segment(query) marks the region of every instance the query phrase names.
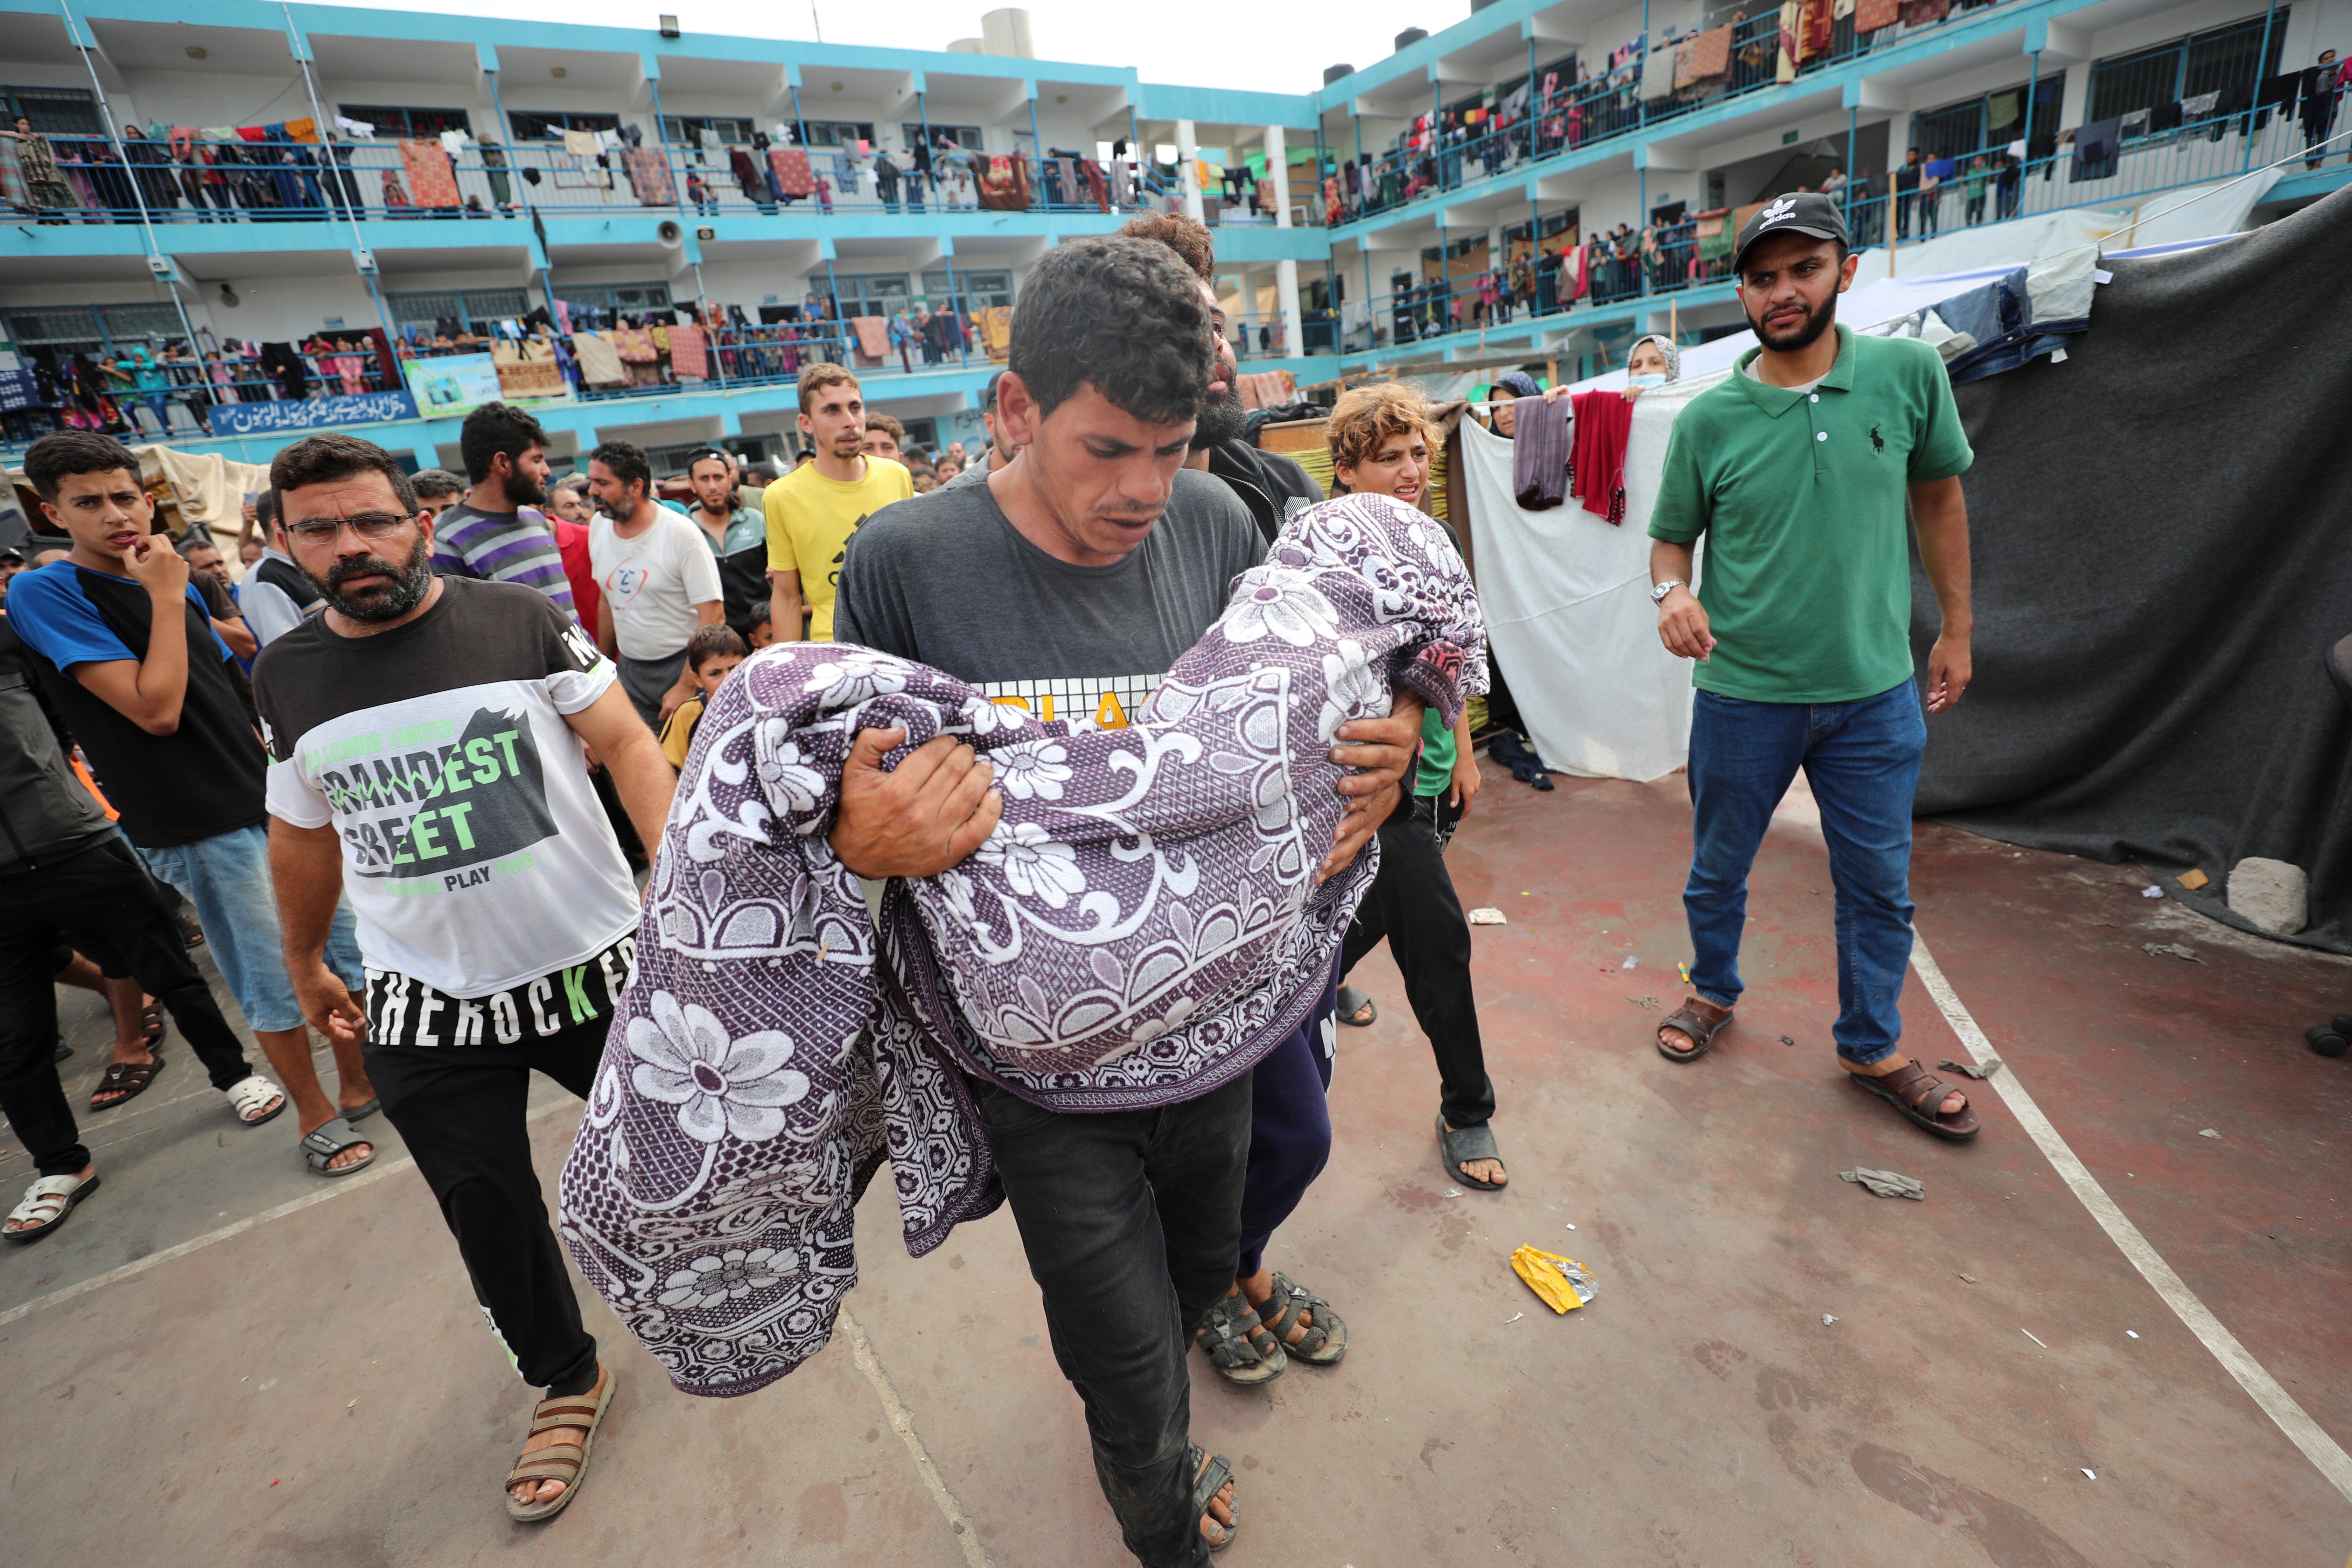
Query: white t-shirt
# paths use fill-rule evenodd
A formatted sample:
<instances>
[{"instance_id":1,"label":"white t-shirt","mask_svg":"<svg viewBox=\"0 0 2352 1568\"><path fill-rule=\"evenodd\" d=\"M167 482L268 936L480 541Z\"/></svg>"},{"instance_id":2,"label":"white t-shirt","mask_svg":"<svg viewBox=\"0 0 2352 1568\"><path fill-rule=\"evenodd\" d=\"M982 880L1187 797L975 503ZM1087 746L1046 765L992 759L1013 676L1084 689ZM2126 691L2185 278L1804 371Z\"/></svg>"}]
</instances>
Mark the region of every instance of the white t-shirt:
<instances>
[{"instance_id":1,"label":"white t-shirt","mask_svg":"<svg viewBox=\"0 0 2352 1568\"><path fill-rule=\"evenodd\" d=\"M599 512L590 524L591 565L605 604L610 606L616 645L621 655L638 661L662 661L680 655L698 624L696 605L721 600L722 590L716 563L700 530L684 517L656 505L652 525L633 539L622 539L613 520Z\"/></svg>"},{"instance_id":2,"label":"white t-shirt","mask_svg":"<svg viewBox=\"0 0 2352 1568\"><path fill-rule=\"evenodd\" d=\"M343 637L313 616L267 647L256 668L256 698L271 758L266 781L268 813L299 828L335 826L362 957L369 970L407 975L453 997L482 997L585 964L635 928L640 911L635 883L585 769L582 744L565 721L611 689L618 674L568 614L533 587L444 577L440 601L415 620L371 637Z\"/></svg>"}]
</instances>

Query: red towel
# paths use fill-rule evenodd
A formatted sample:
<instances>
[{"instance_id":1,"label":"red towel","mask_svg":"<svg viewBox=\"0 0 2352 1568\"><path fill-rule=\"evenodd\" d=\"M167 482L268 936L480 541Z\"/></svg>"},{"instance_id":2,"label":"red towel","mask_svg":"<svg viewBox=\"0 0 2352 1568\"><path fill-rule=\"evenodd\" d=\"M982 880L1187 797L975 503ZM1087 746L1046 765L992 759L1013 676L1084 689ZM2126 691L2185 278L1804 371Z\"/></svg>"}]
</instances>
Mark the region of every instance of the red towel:
<instances>
[{"instance_id":1,"label":"red towel","mask_svg":"<svg viewBox=\"0 0 2352 1568\"><path fill-rule=\"evenodd\" d=\"M1580 498L1586 510L1614 524L1622 523L1624 508L1623 466L1633 405L1618 391L1593 391L1574 395L1570 469L1571 493Z\"/></svg>"}]
</instances>

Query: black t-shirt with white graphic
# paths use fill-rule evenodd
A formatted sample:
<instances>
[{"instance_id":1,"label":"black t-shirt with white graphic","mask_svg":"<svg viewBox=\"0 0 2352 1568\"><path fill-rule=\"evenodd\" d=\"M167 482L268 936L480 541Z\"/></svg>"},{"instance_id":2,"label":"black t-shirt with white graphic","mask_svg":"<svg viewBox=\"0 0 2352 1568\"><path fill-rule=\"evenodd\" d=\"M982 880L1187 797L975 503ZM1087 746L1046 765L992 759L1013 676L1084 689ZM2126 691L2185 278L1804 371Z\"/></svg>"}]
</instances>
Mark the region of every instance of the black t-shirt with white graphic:
<instances>
[{"instance_id":1,"label":"black t-shirt with white graphic","mask_svg":"<svg viewBox=\"0 0 2352 1568\"><path fill-rule=\"evenodd\" d=\"M256 668L256 688L271 758L267 791L270 814L303 828L334 826L368 969L406 976L452 998L483 998L590 962L634 929L639 910L635 884L586 773L581 745L564 718L589 707L617 675L572 618L535 589L517 584L442 577L439 600L417 619L371 637L341 637L315 616L265 647Z\"/></svg>"}]
</instances>

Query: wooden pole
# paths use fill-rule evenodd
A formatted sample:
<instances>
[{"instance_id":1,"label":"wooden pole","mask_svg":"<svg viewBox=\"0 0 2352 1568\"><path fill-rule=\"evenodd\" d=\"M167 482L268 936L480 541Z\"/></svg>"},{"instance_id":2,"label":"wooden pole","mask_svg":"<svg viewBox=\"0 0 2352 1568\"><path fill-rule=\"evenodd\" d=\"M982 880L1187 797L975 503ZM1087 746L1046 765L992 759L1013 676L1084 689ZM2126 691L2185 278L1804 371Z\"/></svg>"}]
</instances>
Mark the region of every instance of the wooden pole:
<instances>
[{"instance_id":1,"label":"wooden pole","mask_svg":"<svg viewBox=\"0 0 2352 1568\"><path fill-rule=\"evenodd\" d=\"M1556 356L1547 362L1547 387L1559 385L1559 363Z\"/></svg>"}]
</instances>

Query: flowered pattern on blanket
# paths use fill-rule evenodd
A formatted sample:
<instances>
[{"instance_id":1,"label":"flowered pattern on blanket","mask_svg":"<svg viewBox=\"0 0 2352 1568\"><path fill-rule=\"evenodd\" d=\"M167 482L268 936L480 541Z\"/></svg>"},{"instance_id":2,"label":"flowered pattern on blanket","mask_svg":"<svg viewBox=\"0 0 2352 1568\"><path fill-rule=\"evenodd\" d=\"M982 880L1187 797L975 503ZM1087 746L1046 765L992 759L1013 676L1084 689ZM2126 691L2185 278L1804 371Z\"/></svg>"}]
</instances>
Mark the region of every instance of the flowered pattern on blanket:
<instances>
[{"instance_id":1,"label":"flowered pattern on blanket","mask_svg":"<svg viewBox=\"0 0 2352 1568\"><path fill-rule=\"evenodd\" d=\"M782 1376L822 1347L856 1272L851 1211L882 1159L889 1159L908 1247L919 1257L1003 1199L964 1073L1059 1111L1097 1111L1182 1102L1245 1072L1306 1014L1377 863L1373 850L1319 888L1312 879L1341 813L1328 747L1340 722L1389 711L1392 688L1412 689L1448 720L1487 686L1483 627L1465 568L1438 525L1386 498L1347 498L1303 510L1128 729L1040 721L926 667L847 645L777 645L752 657L717 692L697 731L656 863L631 977L561 1184L560 1231L586 1277L688 1393L742 1394ZM857 731L906 728L886 768L938 733L961 737L993 762L1005 811L989 842L956 871L889 887L877 937L854 877L828 847L843 763Z\"/></svg>"}]
</instances>

